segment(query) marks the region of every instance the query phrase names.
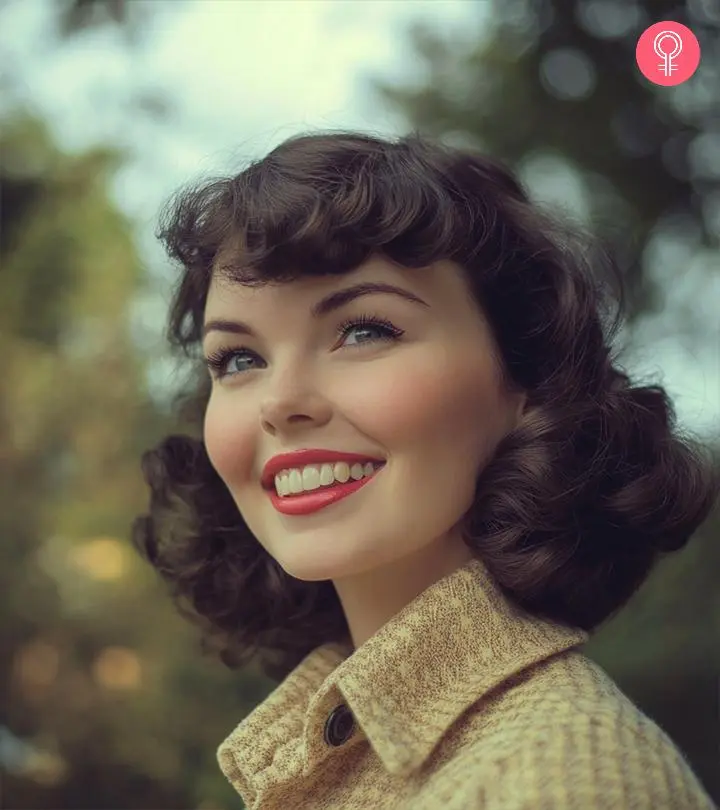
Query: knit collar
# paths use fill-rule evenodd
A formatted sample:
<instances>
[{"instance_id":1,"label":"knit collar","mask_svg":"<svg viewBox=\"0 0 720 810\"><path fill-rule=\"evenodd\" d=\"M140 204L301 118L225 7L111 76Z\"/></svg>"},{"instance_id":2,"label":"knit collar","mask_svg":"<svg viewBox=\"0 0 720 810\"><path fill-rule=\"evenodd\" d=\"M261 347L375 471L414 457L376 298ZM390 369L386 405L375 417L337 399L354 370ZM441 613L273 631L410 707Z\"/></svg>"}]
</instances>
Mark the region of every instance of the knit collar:
<instances>
[{"instance_id":1,"label":"knit collar","mask_svg":"<svg viewBox=\"0 0 720 810\"><path fill-rule=\"evenodd\" d=\"M356 720L356 730L343 749L367 739L389 773L404 776L421 766L456 719L491 690L536 662L588 641L589 633L532 616L507 598L481 561L473 559L423 591L354 652L335 644L322 645L309 654L265 701L241 723L217 751L221 769L246 799L261 785L307 773L334 751L325 741L323 731L330 711L345 702ZM274 761L277 748L286 745L283 772Z\"/></svg>"}]
</instances>

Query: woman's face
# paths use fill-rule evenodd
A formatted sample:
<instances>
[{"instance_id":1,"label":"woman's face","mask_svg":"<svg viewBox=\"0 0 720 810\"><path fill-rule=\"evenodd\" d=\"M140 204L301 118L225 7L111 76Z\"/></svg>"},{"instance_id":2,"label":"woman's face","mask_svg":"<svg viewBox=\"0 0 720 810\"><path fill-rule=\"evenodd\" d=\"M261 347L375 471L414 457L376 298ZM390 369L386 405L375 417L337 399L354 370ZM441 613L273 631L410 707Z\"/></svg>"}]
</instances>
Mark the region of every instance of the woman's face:
<instances>
[{"instance_id":1,"label":"woman's face","mask_svg":"<svg viewBox=\"0 0 720 810\"><path fill-rule=\"evenodd\" d=\"M304 279L280 285L252 288L213 278L205 313L204 357L229 349L213 385L205 419L205 441L210 460L226 485L249 529L288 574L305 581L334 580L370 572L433 548L443 554L462 541L456 525L472 503L477 475L492 455L500 439L517 423L525 397L502 391L490 330L473 301L459 267L447 261L416 270L404 269L376 256L357 269L344 276ZM260 485L264 466L273 456L306 448L364 455L384 463L363 486L340 500L305 514L286 514L291 495L279 499ZM242 322L253 334L237 334L227 329L208 329L213 321ZM392 285L398 292L356 292L338 295L362 284Z\"/></svg>"}]
</instances>

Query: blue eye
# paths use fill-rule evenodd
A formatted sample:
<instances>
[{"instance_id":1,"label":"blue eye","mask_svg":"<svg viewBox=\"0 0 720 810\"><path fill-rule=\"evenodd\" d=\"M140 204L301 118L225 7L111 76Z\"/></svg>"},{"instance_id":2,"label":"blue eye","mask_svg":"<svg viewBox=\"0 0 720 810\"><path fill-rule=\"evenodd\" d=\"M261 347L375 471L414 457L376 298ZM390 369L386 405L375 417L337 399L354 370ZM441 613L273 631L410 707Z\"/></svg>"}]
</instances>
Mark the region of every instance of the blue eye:
<instances>
[{"instance_id":1,"label":"blue eye","mask_svg":"<svg viewBox=\"0 0 720 810\"><path fill-rule=\"evenodd\" d=\"M226 376L244 372L258 367L257 361L263 362L260 357L250 350L245 348L233 349L221 348L214 353L208 356L205 360L207 367L213 371L213 376L220 379ZM251 360L253 365L233 371L227 371L228 362L235 357L238 357Z\"/></svg>"},{"instance_id":2,"label":"blue eye","mask_svg":"<svg viewBox=\"0 0 720 810\"><path fill-rule=\"evenodd\" d=\"M345 321L338 326L337 331L338 336L344 340L351 334L356 333L356 339L354 343L344 343L343 348L360 348L365 345L382 341L391 341L398 340L404 332L389 321L383 318L375 316L361 316ZM219 380L229 376L234 376L263 367L266 363L257 353L245 347L233 348L220 347L217 351L205 358L204 362L211 371L213 377ZM234 369L229 369L229 363L237 358L238 362L244 361L248 364Z\"/></svg>"},{"instance_id":3,"label":"blue eye","mask_svg":"<svg viewBox=\"0 0 720 810\"><path fill-rule=\"evenodd\" d=\"M349 344L344 344L347 346L358 346L377 341L378 340L385 341L398 339L403 333L403 331L387 320L383 318L375 316L362 316L352 319L348 319L338 326L337 335L344 339L357 330L359 334L376 332L380 334L380 337L366 339Z\"/></svg>"}]
</instances>

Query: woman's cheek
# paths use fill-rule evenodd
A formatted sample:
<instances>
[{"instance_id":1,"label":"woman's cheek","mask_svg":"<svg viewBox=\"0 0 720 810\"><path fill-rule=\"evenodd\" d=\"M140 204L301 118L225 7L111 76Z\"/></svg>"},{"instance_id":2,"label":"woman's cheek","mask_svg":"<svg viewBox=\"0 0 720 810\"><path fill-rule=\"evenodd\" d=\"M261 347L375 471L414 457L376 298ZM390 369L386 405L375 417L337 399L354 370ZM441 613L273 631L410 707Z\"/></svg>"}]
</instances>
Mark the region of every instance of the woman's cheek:
<instances>
[{"instance_id":1,"label":"woman's cheek","mask_svg":"<svg viewBox=\"0 0 720 810\"><path fill-rule=\"evenodd\" d=\"M406 355L401 362L376 370L372 380L368 379L365 386L353 389L352 399L357 405L356 412L361 424L367 425L368 431L390 447L394 444L417 445L418 449L435 447L446 452L455 452L493 439L502 408L492 363L476 352L451 351L449 347L442 346L429 351Z\"/></svg>"},{"instance_id":2,"label":"woman's cheek","mask_svg":"<svg viewBox=\"0 0 720 810\"><path fill-rule=\"evenodd\" d=\"M389 447L406 437L415 442L422 442L424 428L434 424L442 417L448 398L448 392L443 376L433 372L432 366L428 367L428 357L411 357L398 355L397 362L369 363L362 371L356 367L354 374L347 377L335 390L333 397L335 404L343 403L341 408L346 418L365 434Z\"/></svg>"},{"instance_id":3,"label":"woman's cheek","mask_svg":"<svg viewBox=\"0 0 720 810\"><path fill-rule=\"evenodd\" d=\"M243 414L237 406L237 401L233 404L230 399L211 398L206 411L204 426L204 438L207 452L213 466L224 481L229 484L252 469L252 456L254 444L253 433L248 414Z\"/></svg>"}]
</instances>

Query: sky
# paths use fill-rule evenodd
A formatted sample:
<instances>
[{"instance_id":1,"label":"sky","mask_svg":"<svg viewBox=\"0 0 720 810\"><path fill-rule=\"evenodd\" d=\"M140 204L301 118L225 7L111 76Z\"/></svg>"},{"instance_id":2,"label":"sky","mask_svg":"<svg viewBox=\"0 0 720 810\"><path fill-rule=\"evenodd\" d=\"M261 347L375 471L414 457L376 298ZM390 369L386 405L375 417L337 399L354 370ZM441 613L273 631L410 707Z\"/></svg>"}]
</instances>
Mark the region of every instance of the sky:
<instances>
[{"instance_id":1,"label":"sky","mask_svg":"<svg viewBox=\"0 0 720 810\"><path fill-rule=\"evenodd\" d=\"M117 175L112 196L135 224L140 255L155 280L153 295L138 301L131 312L134 331L152 345L161 335L170 288L170 270L153 236L158 209L175 189L198 177L241 169L244 161L257 158L293 133L324 128L349 128L389 136L404 132L407 124L396 112L382 106L367 86L370 76L391 82L422 83L424 67L411 50L405 32L411 21L423 20L461 40L489 35L492 29L487 3L462 0L192 0L183 3L164 0L132 0L152 4L154 24L144 31L140 45L130 53L114 31L80 36L74 44L57 49L48 11L52 0L8 0L0 12L0 45L21 84L23 97L47 119L61 147L74 152L99 143L116 143L127 148L132 157ZM703 345L684 346L664 318L643 325L631 372L651 375L669 389L682 423L704 435L720 426L720 326ZM720 281L699 295L698 284L707 282L707 267L718 255L698 254L691 245L657 245L656 273L668 275L668 296L708 320L720 307ZM582 212L585 192L569 170L550 158L540 158L523 168L524 178L542 199L561 200ZM139 89L157 91L172 101L171 124L129 114L130 95ZM163 356L152 364L147 383L159 396L173 383L175 364ZM687 269L682 280L671 277L678 265Z\"/></svg>"}]
</instances>

